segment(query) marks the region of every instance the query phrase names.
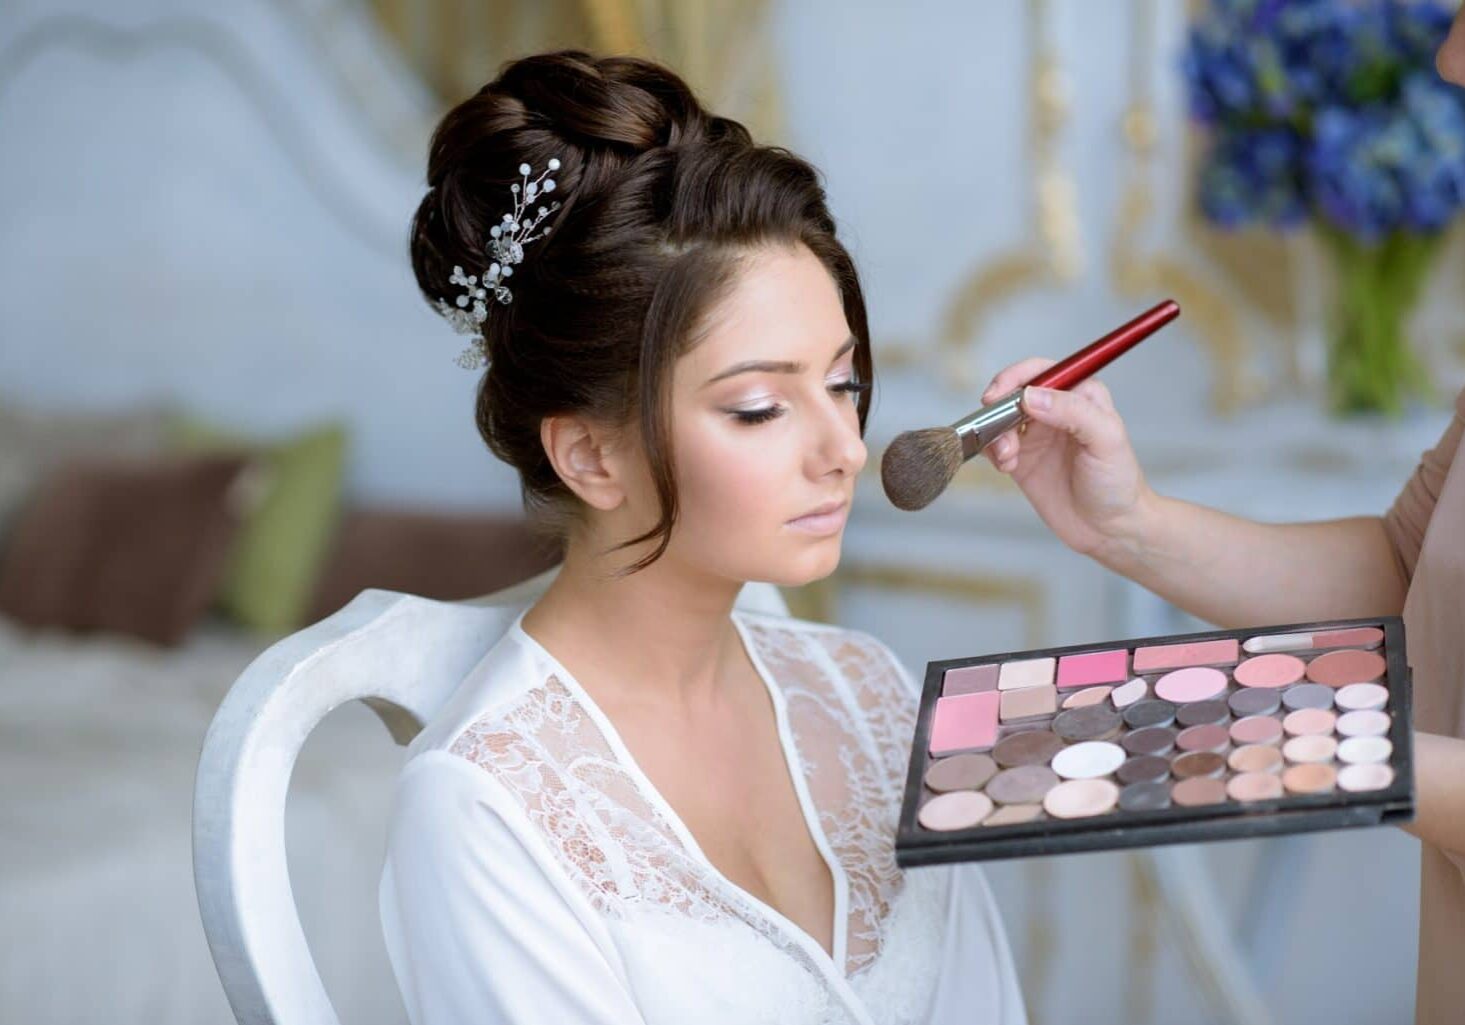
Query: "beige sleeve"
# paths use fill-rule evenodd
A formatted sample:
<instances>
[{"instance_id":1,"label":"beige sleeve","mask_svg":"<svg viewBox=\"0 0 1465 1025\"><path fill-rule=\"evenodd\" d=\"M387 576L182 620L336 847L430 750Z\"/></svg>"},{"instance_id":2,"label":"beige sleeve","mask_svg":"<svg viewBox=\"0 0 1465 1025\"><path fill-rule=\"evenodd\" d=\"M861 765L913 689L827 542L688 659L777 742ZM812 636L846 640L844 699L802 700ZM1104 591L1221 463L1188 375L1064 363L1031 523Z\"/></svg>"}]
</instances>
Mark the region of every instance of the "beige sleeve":
<instances>
[{"instance_id":1,"label":"beige sleeve","mask_svg":"<svg viewBox=\"0 0 1465 1025\"><path fill-rule=\"evenodd\" d=\"M1465 389L1455 399L1455 414L1435 446L1423 453L1417 467L1383 518L1385 531L1406 580L1412 578L1427 528L1440 492L1465 428Z\"/></svg>"}]
</instances>

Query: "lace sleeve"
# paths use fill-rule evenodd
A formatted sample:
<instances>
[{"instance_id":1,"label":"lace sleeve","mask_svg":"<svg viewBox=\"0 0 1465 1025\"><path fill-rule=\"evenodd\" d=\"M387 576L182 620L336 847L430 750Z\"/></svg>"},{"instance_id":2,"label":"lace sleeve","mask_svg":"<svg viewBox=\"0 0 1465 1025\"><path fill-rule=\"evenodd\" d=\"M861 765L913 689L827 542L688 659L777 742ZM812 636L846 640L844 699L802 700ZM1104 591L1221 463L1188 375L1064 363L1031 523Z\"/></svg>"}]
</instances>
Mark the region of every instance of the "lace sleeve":
<instances>
[{"instance_id":1,"label":"lace sleeve","mask_svg":"<svg viewBox=\"0 0 1465 1025\"><path fill-rule=\"evenodd\" d=\"M391 963L412 1025L457 1025L464 1022L522 1023L573 1022L591 1025L642 1025L643 1019L624 981L605 953L611 948L592 913L576 906L576 895L501 786L478 767L446 751L429 751L411 760L400 775L392 807L385 865L379 891L380 913Z\"/></svg>"}]
</instances>

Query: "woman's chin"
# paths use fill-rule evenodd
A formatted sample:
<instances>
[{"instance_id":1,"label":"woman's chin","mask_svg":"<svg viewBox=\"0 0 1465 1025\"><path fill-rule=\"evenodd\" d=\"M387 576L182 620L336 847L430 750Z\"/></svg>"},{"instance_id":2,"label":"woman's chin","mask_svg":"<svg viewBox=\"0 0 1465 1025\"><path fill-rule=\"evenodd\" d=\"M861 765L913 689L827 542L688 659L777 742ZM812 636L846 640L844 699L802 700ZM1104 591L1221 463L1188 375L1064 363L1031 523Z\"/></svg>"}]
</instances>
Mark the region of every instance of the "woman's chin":
<instances>
[{"instance_id":1,"label":"woman's chin","mask_svg":"<svg viewBox=\"0 0 1465 1025\"><path fill-rule=\"evenodd\" d=\"M757 578L767 580L781 587L793 588L807 585L828 577L836 570L841 556L842 534L823 539L819 544L805 546L768 570L766 575Z\"/></svg>"}]
</instances>

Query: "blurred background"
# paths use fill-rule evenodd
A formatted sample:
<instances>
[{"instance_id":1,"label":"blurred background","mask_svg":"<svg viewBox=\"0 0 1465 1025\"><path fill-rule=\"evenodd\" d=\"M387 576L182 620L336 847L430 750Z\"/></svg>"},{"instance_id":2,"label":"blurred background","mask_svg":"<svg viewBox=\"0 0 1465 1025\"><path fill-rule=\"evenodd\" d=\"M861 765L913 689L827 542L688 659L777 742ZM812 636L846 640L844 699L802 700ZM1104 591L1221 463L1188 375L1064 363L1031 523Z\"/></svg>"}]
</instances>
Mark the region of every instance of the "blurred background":
<instances>
[{"instance_id":1,"label":"blurred background","mask_svg":"<svg viewBox=\"0 0 1465 1025\"><path fill-rule=\"evenodd\" d=\"M419 297L408 266L405 228L422 192L427 137L437 117L519 54L566 45L658 57L685 75L710 107L816 163L866 288L878 370L868 466L836 576L787 596L798 613L876 631L919 677L931 659L1203 628L1200 624L1062 549L1006 480L975 460L927 511L897 513L878 490L879 451L900 430L955 420L1001 366L1031 354L1062 356L1166 296L1181 303L1182 319L1105 374L1156 490L1272 521L1382 512L1444 425L1465 375L1465 257L1455 221L1465 188L1465 107L1431 65L1455 3L1225 0L913 0L904 4L823 0L226 0L10 0L0 10L0 1022L231 1022L198 921L188 844L193 775L204 730L229 684L269 644L375 586L447 599L486 594L555 563L521 521L516 478L486 452L471 423L475 378L452 364L461 343ZM1412 1021L1418 849L1402 832L1379 829L990 865L1034 1022ZM365 707L339 708L310 739L293 777L287 825L293 886L324 979L344 1022L404 1022L375 917L388 791L402 754Z\"/></svg>"}]
</instances>

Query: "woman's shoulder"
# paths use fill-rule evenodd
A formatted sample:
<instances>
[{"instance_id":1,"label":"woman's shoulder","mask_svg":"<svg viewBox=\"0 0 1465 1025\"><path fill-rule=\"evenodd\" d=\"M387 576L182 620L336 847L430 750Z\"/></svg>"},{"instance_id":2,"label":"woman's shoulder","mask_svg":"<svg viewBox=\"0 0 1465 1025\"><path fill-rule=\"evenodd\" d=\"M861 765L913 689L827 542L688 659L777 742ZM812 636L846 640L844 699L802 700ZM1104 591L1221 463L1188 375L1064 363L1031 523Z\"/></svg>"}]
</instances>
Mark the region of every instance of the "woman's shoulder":
<instances>
[{"instance_id":1,"label":"woman's shoulder","mask_svg":"<svg viewBox=\"0 0 1465 1025\"><path fill-rule=\"evenodd\" d=\"M914 685L906 668L888 644L872 633L862 629L758 611L735 609L734 614L761 644L784 642L788 653L802 652L804 657L826 660L846 679L883 685L893 682L914 691Z\"/></svg>"},{"instance_id":2,"label":"woman's shoulder","mask_svg":"<svg viewBox=\"0 0 1465 1025\"><path fill-rule=\"evenodd\" d=\"M453 752L460 747L464 734L474 730L514 729L516 721L524 718L524 711L554 702L553 687L555 669L534 646L524 642L515 622L488 650L464 677L441 708L436 711L407 747L408 762L430 751Z\"/></svg>"}]
</instances>

